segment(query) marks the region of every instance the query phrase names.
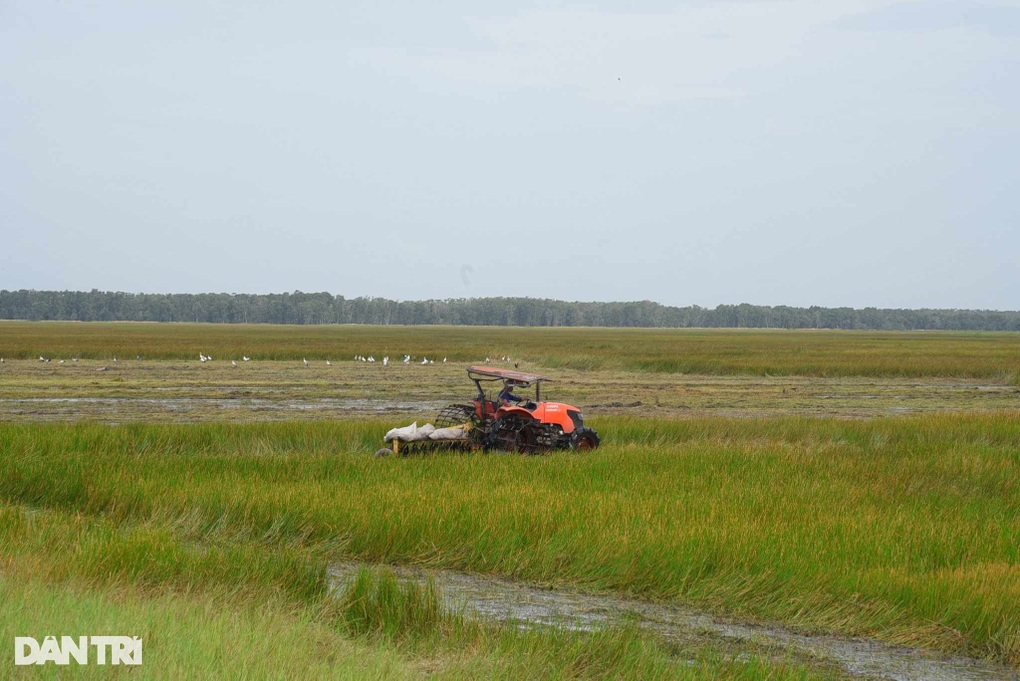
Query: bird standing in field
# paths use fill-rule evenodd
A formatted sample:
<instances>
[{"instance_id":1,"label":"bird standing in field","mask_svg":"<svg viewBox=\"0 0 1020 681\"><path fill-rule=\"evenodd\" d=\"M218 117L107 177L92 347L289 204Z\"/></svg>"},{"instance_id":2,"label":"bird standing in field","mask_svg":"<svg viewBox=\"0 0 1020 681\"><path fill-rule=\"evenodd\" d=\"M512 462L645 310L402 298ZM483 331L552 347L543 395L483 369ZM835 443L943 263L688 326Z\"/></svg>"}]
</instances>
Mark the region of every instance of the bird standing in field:
<instances>
[{"instance_id":1,"label":"bird standing in field","mask_svg":"<svg viewBox=\"0 0 1020 681\"><path fill-rule=\"evenodd\" d=\"M326 365L328 366L332 366L332 365L331 361L327 360L326 361Z\"/></svg>"},{"instance_id":2,"label":"bird standing in field","mask_svg":"<svg viewBox=\"0 0 1020 681\"><path fill-rule=\"evenodd\" d=\"M306 358L303 358L303 363L306 368L309 364L309 363Z\"/></svg>"},{"instance_id":3,"label":"bird standing in field","mask_svg":"<svg viewBox=\"0 0 1020 681\"><path fill-rule=\"evenodd\" d=\"M389 361L389 360L388 356L384 356L382 361L383 365L383 366L387 366Z\"/></svg>"},{"instance_id":4,"label":"bird standing in field","mask_svg":"<svg viewBox=\"0 0 1020 681\"><path fill-rule=\"evenodd\" d=\"M246 362L250 361L250 357L246 356L242 356L242 361Z\"/></svg>"},{"instance_id":5,"label":"bird standing in field","mask_svg":"<svg viewBox=\"0 0 1020 681\"><path fill-rule=\"evenodd\" d=\"M236 361L232 360L231 363L232 366L235 367L237 366Z\"/></svg>"}]
</instances>

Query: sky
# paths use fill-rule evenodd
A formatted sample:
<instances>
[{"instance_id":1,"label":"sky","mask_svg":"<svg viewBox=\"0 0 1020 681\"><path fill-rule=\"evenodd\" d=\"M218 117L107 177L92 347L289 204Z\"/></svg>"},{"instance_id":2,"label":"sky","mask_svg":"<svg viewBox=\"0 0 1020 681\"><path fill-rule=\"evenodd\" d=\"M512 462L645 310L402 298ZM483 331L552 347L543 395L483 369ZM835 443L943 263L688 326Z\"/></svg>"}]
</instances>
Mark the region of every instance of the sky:
<instances>
[{"instance_id":1,"label":"sky","mask_svg":"<svg viewBox=\"0 0 1020 681\"><path fill-rule=\"evenodd\" d=\"M591 2L219 1L0 0L0 289L261 293L300 291L409 300L501 296L613 301L651 300L670 305L753 305L1020 310L1020 0L807 0Z\"/></svg>"}]
</instances>

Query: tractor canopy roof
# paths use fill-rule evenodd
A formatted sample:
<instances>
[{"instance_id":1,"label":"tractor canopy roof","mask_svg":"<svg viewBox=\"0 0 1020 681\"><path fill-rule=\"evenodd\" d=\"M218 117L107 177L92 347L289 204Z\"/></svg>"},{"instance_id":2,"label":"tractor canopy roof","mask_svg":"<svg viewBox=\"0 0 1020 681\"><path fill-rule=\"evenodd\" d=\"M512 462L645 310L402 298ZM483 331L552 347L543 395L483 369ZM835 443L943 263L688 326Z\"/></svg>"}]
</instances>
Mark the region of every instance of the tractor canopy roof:
<instances>
[{"instance_id":1,"label":"tractor canopy roof","mask_svg":"<svg viewBox=\"0 0 1020 681\"><path fill-rule=\"evenodd\" d=\"M485 366L472 366L467 369L469 377L475 380L501 380L523 386L527 386L533 384L551 380L543 376L518 371L495 368Z\"/></svg>"}]
</instances>

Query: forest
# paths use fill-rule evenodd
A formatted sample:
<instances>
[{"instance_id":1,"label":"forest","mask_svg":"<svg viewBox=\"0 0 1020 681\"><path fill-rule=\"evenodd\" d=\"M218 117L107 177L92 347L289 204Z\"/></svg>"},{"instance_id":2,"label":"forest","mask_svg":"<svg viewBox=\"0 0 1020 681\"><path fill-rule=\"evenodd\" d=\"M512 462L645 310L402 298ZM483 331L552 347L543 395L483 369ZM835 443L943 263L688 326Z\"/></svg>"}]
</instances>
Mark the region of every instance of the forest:
<instances>
[{"instance_id":1,"label":"forest","mask_svg":"<svg viewBox=\"0 0 1020 681\"><path fill-rule=\"evenodd\" d=\"M711 328L842 329L869 330L951 330L1020 331L1020 311L944 309L900 309L767 306L746 304L720 305L713 309L694 305L679 308L648 301L624 302L573 302L545 299L500 297L410 301L398 301L374 297L347 298L326 292L308 293L238 294L234 293L164 294L88 291L0 290L0 319L31 320L173 322L275 324L469 325L473 326Z\"/></svg>"}]
</instances>

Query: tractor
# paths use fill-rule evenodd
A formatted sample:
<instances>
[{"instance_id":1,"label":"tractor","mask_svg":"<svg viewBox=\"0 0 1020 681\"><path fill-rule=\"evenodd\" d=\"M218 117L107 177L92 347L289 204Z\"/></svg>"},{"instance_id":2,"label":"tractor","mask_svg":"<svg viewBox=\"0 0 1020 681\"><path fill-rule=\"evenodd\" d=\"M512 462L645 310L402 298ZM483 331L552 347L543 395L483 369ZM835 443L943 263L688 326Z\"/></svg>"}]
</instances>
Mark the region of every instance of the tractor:
<instances>
[{"instance_id":1,"label":"tractor","mask_svg":"<svg viewBox=\"0 0 1020 681\"><path fill-rule=\"evenodd\" d=\"M472 424L471 435L476 444L487 450L494 449L534 454L554 449L590 450L599 447L600 438L594 430L584 425L582 415L578 408L564 403L541 401L541 384L551 379L533 374L484 366L472 366L467 369L468 376L475 384L477 392L472 404L452 404L442 409L435 420L435 427L440 428L468 423ZM513 391L518 388L525 390L534 386L534 400L515 395ZM486 392L486 386L494 387L501 386L499 391Z\"/></svg>"}]
</instances>

